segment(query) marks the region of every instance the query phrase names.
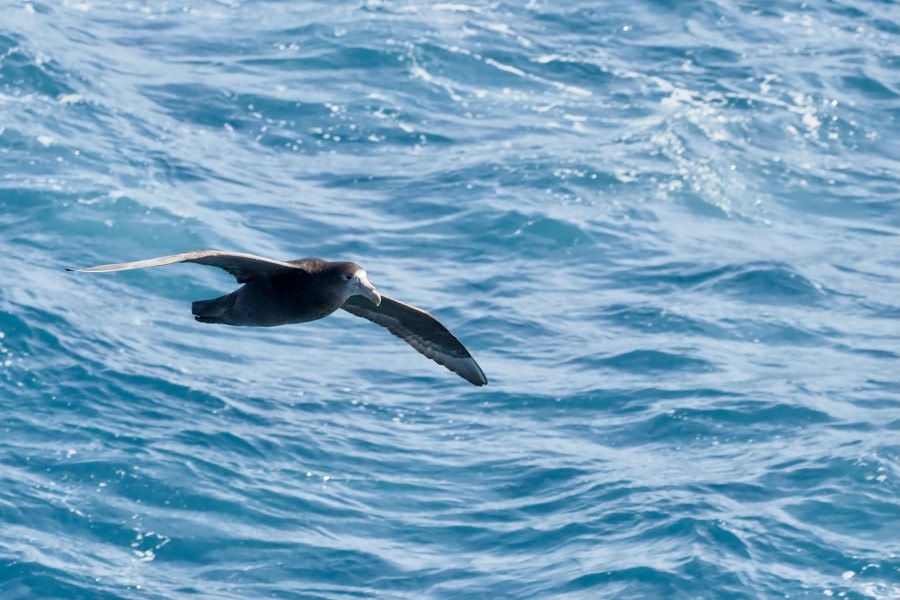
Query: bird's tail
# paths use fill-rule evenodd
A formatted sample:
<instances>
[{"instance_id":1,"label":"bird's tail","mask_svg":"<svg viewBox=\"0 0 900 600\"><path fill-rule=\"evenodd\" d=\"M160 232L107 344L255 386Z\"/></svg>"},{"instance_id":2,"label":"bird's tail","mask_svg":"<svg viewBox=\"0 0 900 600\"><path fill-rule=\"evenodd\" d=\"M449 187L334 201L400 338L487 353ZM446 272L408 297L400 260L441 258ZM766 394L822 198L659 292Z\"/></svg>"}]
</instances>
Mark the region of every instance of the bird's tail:
<instances>
[{"instance_id":1,"label":"bird's tail","mask_svg":"<svg viewBox=\"0 0 900 600\"><path fill-rule=\"evenodd\" d=\"M192 303L192 312L196 320L205 323L218 323L223 322L222 317L233 303L232 295L228 294L215 299L196 301Z\"/></svg>"}]
</instances>

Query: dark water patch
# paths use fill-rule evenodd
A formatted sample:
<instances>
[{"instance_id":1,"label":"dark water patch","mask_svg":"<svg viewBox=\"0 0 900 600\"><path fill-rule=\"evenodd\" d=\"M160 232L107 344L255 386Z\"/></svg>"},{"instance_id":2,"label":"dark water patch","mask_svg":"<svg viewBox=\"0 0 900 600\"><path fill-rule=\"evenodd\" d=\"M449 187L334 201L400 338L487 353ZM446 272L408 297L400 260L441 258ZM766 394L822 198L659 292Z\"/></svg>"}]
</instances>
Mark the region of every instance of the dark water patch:
<instances>
[{"instance_id":1,"label":"dark water patch","mask_svg":"<svg viewBox=\"0 0 900 600\"><path fill-rule=\"evenodd\" d=\"M804 214L845 219L847 227L859 227L889 230L894 236L897 225L894 197L890 190L896 189L896 183L884 180L884 174L856 173L847 184L840 184L835 181L835 173L821 173L798 169L794 167L786 167L782 176L782 185L786 205ZM820 192L810 191L824 188L835 188L835 193L829 193L824 197Z\"/></svg>"},{"instance_id":2,"label":"dark water patch","mask_svg":"<svg viewBox=\"0 0 900 600\"><path fill-rule=\"evenodd\" d=\"M618 431L611 434L608 443L619 447L639 446L653 443L652 440L677 440L681 443L688 443L704 440L713 440L721 433L716 424L688 418L673 409L664 413L646 417L640 421L627 423Z\"/></svg>"},{"instance_id":3,"label":"dark water patch","mask_svg":"<svg viewBox=\"0 0 900 600\"><path fill-rule=\"evenodd\" d=\"M832 263L831 266L844 273L861 276L867 279L880 284L891 284L894 280L889 274L881 272L874 271L870 269L864 269L860 266L853 266L846 264ZM868 231L867 229L866 234L881 235L885 232ZM890 233L891 236L896 236L896 233Z\"/></svg>"},{"instance_id":4,"label":"dark water patch","mask_svg":"<svg viewBox=\"0 0 900 600\"><path fill-rule=\"evenodd\" d=\"M892 20L881 18L875 18L871 20L871 24L880 31L894 35L900 35L900 23Z\"/></svg>"},{"instance_id":5,"label":"dark water patch","mask_svg":"<svg viewBox=\"0 0 900 600\"><path fill-rule=\"evenodd\" d=\"M515 393L494 392L485 402L484 406L494 407L504 412L515 410L539 413L546 410L563 411L579 411L589 415L594 413L623 416L638 414L654 407L660 402L675 405L697 402L723 404L740 403L742 398L740 394L719 389L707 388L689 388L685 389L652 387L643 388L625 389L593 389L559 396Z\"/></svg>"},{"instance_id":6,"label":"dark water patch","mask_svg":"<svg viewBox=\"0 0 900 600\"><path fill-rule=\"evenodd\" d=\"M734 556L743 559L751 558L747 544L720 519L703 519L692 517L678 517L674 515L664 521L642 531L637 539L652 540L661 537L668 539L681 539L686 545L700 543L706 546L716 547L722 554ZM682 507L686 509L678 512L689 512L690 507ZM661 530L667 532L662 536L658 535Z\"/></svg>"},{"instance_id":7,"label":"dark water patch","mask_svg":"<svg viewBox=\"0 0 900 600\"><path fill-rule=\"evenodd\" d=\"M840 485L845 485L853 480L865 481L867 471L862 464L844 458L824 459L814 461L796 460L773 464L768 472L758 480L760 485L773 491L773 495L793 496L798 494L802 496L833 492Z\"/></svg>"},{"instance_id":8,"label":"dark water patch","mask_svg":"<svg viewBox=\"0 0 900 600\"><path fill-rule=\"evenodd\" d=\"M2 345L16 355L29 356L39 356L43 354L66 355L69 360L74 356L67 350L66 346L60 338L54 325L62 323L63 319L57 315L28 306L24 306L7 300L0 291L0 299L7 310L0 312L0 329L3 333ZM57 363L56 367L63 366Z\"/></svg>"},{"instance_id":9,"label":"dark water patch","mask_svg":"<svg viewBox=\"0 0 900 600\"><path fill-rule=\"evenodd\" d=\"M890 373L886 370L879 379L872 378L867 379L850 393L848 393L845 397L856 403L863 406L880 407L900 407L900 382L891 379L886 376Z\"/></svg>"},{"instance_id":10,"label":"dark water patch","mask_svg":"<svg viewBox=\"0 0 900 600\"><path fill-rule=\"evenodd\" d=\"M557 489L563 486L569 486L579 482L588 474L584 470L566 467L551 468L530 466L516 469L517 475L515 481L498 481L495 490L500 497L517 498L531 496L539 496L550 489Z\"/></svg>"},{"instance_id":11,"label":"dark water patch","mask_svg":"<svg viewBox=\"0 0 900 600\"><path fill-rule=\"evenodd\" d=\"M900 318L900 306L892 304L886 304L875 301L868 300L860 302L860 307L864 309L873 317L880 319L895 320Z\"/></svg>"},{"instance_id":12,"label":"dark water patch","mask_svg":"<svg viewBox=\"0 0 900 600\"><path fill-rule=\"evenodd\" d=\"M195 83L160 87L144 86L142 90L144 94L167 111L170 115L187 124L204 126L220 132L242 136L250 144L276 151L290 151L305 154L318 154L350 145L365 153L375 153L383 144L397 144L407 146L426 143L448 143L451 139L433 127L419 128L414 131L407 131L394 124L385 124L382 119L349 120L347 116L348 109L355 114L361 110L384 116L381 108L374 106L375 100L356 101L347 106L338 103L316 101L305 97L282 97L258 94L243 94ZM420 120L410 115L395 114L392 119L416 122ZM192 102L184 103L186 97L192 98Z\"/></svg>"},{"instance_id":13,"label":"dark water patch","mask_svg":"<svg viewBox=\"0 0 900 600\"><path fill-rule=\"evenodd\" d=\"M582 58L577 56L568 56L564 58L558 57L552 59L542 58L538 61L541 65L539 73L543 76L550 77L559 80L568 81L575 85L584 85L587 81L593 86L601 87L609 84L614 80L614 75L590 58L586 57Z\"/></svg>"},{"instance_id":14,"label":"dark water patch","mask_svg":"<svg viewBox=\"0 0 900 600\"><path fill-rule=\"evenodd\" d=\"M618 597L659 597L676 598L687 597L690 586L683 577L664 569L657 569L647 566L632 566L634 567L615 568L605 571L578 575L558 591L565 594L589 590Z\"/></svg>"},{"instance_id":15,"label":"dark water patch","mask_svg":"<svg viewBox=\"0 0 900 600\"><path fill-rule=\"evenodd\" d=\"M900 97L900 91L895 90L888 87L879 81L861 72L860 74L852 76L846 76L842 78L842 83L844 87L857 91L870 100L881 101L893 101Z\"/></svg>"},{"instance_id":16,"label":"dark water patch","mask_svg":"<svg viewBox=\"0 0 900 600\"><path fill-rule=\"evenodd\" d=\"M855 550L827 541L804 525L798 527L783 520L772 520L762 517L757 517L746 520L746 527L755 529L759 526L766 531L765 535L754 533L749 536L749 541L754 553L767 562L773 564L783 562L793 555L792 562L803 568L819 574L820 578L813 590L818 598L825 589L830 589L834 595L840 594L865 598L852 590L852 583L841 579L842 574L849 570L878 577L879 573L886 565L882 560L870 561L871 553L863 550L857 554ZM772 576L767 584L777 587L788 583L784 577ZM875 579L870 583L874 586L884 585L884 580Z\"/></svg>"},{"instance_id":17,"label":"dark water patch","mask_svg":"<svg viewBox=\"0 0 900 600\"><path fill-rule=\"evenodd\" d=\"M168 84L163 86L145 85L139 89L142 94L165 110L172 117L190 125L210 127L219 130L228 125L239 131L248 125L248 118L245 111L253 109L247 107L259 101L260 97L250 98L236 97L226 90L218 89L199 83L186 83L184 84ZM292 109L302 114L297 103L293 103ZM188 97L191 102L185 102Z\"/></svg>"},{"instance_id":18,"label":"dark water patch","mask_svg":"<svg viewBox=\"0 0 900 600\"><path fill-rule=\"evenodd\" d=\"M869 499L865 511L847 504L848 495L839 493L829 494L829 501L815 500L811 499L785 507L787 513L816 529L820 528L844 535L853 535L872 541L880 539L894 529L900 515L894 502Z\"/></svg>"},{"instance_id":19,"label":"dark water patch","mask_svg":"<svg viewBox=\"0 0 900 600\"><path fill-rule=\"evenodd\" d=\"M709 287L714 291L734 297L745 302L776 304L787 302L817 304L822 298L823 294L820 288L801 275L785 265L774 263L750 263L745 265L728 268L728 271L710 282Z\"/></svg>"},{"instance_id":20,"label":"dark water patch","mask_svg":"<svg viewBox=\"0 0 900 600\"><path fill-rule=\"evenodd\" d=\"M180 407L171 404L171 399L177 399L181 403L192 408L201 407L212 410L220 410L228 406L223 398L170 380L164 369L159 375L153 376L121 372L108 374L107 384L112 388L110 397L128 397L132 406L149 416L165 421L176 418ZM256 418L233 407L229 408L253 423Z\"/></svg>"},{"instance_id":21,"label":"dark water patch","mask_svg":"<svg viewBox=\"0 0 900 600\"><path fill-rule=\"evenodd\" d=\"M843 346L839 346L840 349L846 352L881 360L895 361L895 360L900 359L900 353L888 350L873 348L850 348Z\"/></svg>"},{"instance_id":22,"label":"dark water patch","mask_svg":"<svg viewBox=\"0 0 900 600\"><path fill-rule=\"evenodd\" d=\"M382 581L387 584L402 574L402 569L385 559L376 552L344 546L327 542L327 537L319 544L302 538L292 543L286 541L278 543L247 539L224 539L214 536L204 536L188 542L175 539L166 547L166 555L177 564L204 566L194 576L207 585L214 583L226 583L230 586L258 584L278 576L291 580L305 581L307 585L318 583L345 586L368 582ZM241 563L248 561L257 567L236 572L232 562ZM309 560L298 562L292 548L298 548L310 556ZM241 549L237 556L226 551L231 543ZM330 571L331 567L337 569L336 573Z\"/></svg>"},{"instance_id":23,"label":"dark water patch","mask_svg":"<svg viewBox=\"0 0 900 600\"><path fill-rule=\"evenodd\" d=\"M604 308L602 312L604 317L610 324L635 330L651 333L668 333L702 335L718 338L725 336L725 331L720 327L711 323L698 320L669 309L649 305L623 304L615 304Z\"/></svg>"},{"instance_id":24,"label":"dark water patch","mask_svg":"<svg viewBox=\"0 0 900 600\"><path fill-rule=\"evenodd\" d=\"M0 225L9 228L9 235L29 242L37 249L47 251L54 249L52 257L44 257L42 268L57 267L61 274L66 267L82 267L105 262L109 256L126 256L141 257L146 254L147 241L161 243L167 240L175 252L185 250L182 240L191 237L190 227L195 223L190 220L186 221L161 208L145 206L133 197L107 193L101 190L88 194L65 192L48 193L40 189L16 188L4 190L0 195L0 214L18 215L5 224L0 216ZM47 237L48 226L67 237L68 243L57 249Z\"/></svg>"},{"instance_id":25,"label":"dark water patch","mask_svg":"<svg viewBox=\"0 0 900 600\"><path fill-rule=\"evenodd\" d=\"M364 192L374 190L401 190L408 187L412 187L413 183L409 181L409 178L401 174L375 174L356 171L347 172L345 171L339 172L322 171L308 175L309 177L323 187L329 189L344 189ZM450 210L448 206L434 206L430 208L437 210L443 209ZM443 179L445 186L450 183Z\"/></svg>"},{"instance_id":26,"label":"dark water patch","mask_svg":"<svg viewBox=\"0 0 900 600\"><path fill-rule=\"evenodd\" d=\"M737 400L728 404L727 408L711 409L680 409L677 413L687 419L720 423L753 428L749 434L741 434L750 437L754 434L769 428L776 430L788 430L798 427L830 422L832 418L826 413L805 406L747 400ZM724 436L730 437L735 430L731 427Z\"/></svg>"},{"instance_id":27,"label":"dark water patch","mask_svg":"<svg viewBox=\"0 0 900 600\"><path fill-rule=\"evenodd\" d=\"M0 559L4 564L0 565L0 591L7 600L30 600L34 598L65 598L75 600L121 600L122 588L114 591L105 589L97 583L96 577L87 574L75 575L70 568L61 569L46 565L38 561L18 558L26 553L24 548L19 552L11 552L7 560L2 560L4 553L0 553ZM128 592L128 587L122 586Z\"/></svg>"},{"instance_id":28,"label":"dark water patch","mask_svg":"<svg viewBox=\"0 0 900 600\"><path fill-rule=\"evenodd\" d=\"M618 431L609 431L608 444L627 446L638 445L656 439L677 439L687 443L739 445L753 440L760 441L791 434L797 430L832 422L831 418L826 414L809 408L743 400L736 400L720 407L705 409L694 408L684 401L680 405L668 403L669 409L659 413L658 407L651 411L643 411L644 417L639 420L632 419L621 425ZM648 404L648 408L656 405Z\"/></svg>"},{"instance_id":29,"label":"dark water patch","mask_svg":"<svg viewBox=\"0 0 900 600\"><path fill-rule=\"evenodd\" d=\"M707 372L715 369L714 365L708 361L680 354L654 350L636 350L601 359L594 359L594 364L601 365L628 372L643 373L650 371L673 372L694 371Z\"/></svg>"},{"instance_id":30,"label":"dark water patch","mask_svg":"<svg viewBox=\"0 0 900 600\"><path fill-rule=\"evenodd\" d=\"M501 215L496 213L480 214L469 214L469 221L480 222L484 235L496 240L502 240L506 255L513 253L520 257L537 256L546 257L546 252L565 253L581 246L591 247L592 243L591 237L575 224L537 214L531 216L517 212L509 212Z\"/></svg>"},{"instance_id":31,"label":"dark water patch","mask_svg":"<svg viewBox=\"0 0 900 600\"><path fill-rule=\"evenodd\" d=\"M704 486L708 491L725 496L741 503L751 504L752 503L765 503L770 502L773 498L773 491L771 488L758 484L739 482L735 481L724 484L711 483Z\"/></svg>"},{"instance_id":32,"label":"dark water patch","mask_svg":"<svg viewBox=\"0 0 900 600\"><path fill-rule=\"evenodd\" d=\"M649 291L662 291L692 288L721 277L732 271L733 267L726 266L713 268L699 268L694 263L674 262L646 266L630 267L617 273L614 277L624 283L631 281L631 287L645 288Z\"/></svg>"},{"instance_id":33,"label":"dark water patch","mask_svg":"<svg viewBox=\"0 0 900 600\"><path fill-rule=\"evenodd\" d=\"M829 339L839 337L839 333L829 328L818 331L805 329L787 322L771 319L763 322L759 318L745 319L728 318L722 320L724 337L741 340L751 340L755 343L761 343L774 346L821 346L828 343Z\"/></svg>"},{"instance_id":34,"label":"dark water patch","mask_svg":"<svg viewBox=\"0 0 900 600\"><path fill-rule=\"evenodd\" d=\"M310 55L300 56L253 58L241 59L238 64L253 67L265 67L266 72L270 69L293 72L303 72L307 78L312 78L316 75L325 76L336 72L362 70L372 72L381 70L389 73L401 69L402 65L398 59L402 57L398 50L358 46L344 46L340 47L322 47Z\"/></svg>"},{"instance_id":35,"label":"dark water patch","mask_svg":"<svg viewBox=\"0 0 900 600\"><path fill-rule=\"evenodd\" d=\"M265 457L267 448L258 447L258 440L250 441L241 436L235 435L227 431L209 432L211 431L180 430L165 443L170 448L181 447L185 448L194 447L198 453L218 453L225 457L237 456L255 460Z\"/></svg>"},{"instance_id":36,"label":"dark water patch","mask_svg":"<svg viewBox=\"0 0 900 600\"><path fill-rule=\"evenodd\" d=\"M37 94L52 98L74 93L73 89L69 83L72 78L71 74L65 71L58 61L45 57L38 58L34 50L30 49L27 40L0 34L0 85L5 94L20 97L27 94Z\"/></svg>"},{"instance_id":37,"label":"dark water patch","mask_svg":"<svg viewBox=\"0 0 900 600\"><path fill-rule=\"evenodd\" d=\"M175 185L205 181L211 178L236 183L241 183L237 180L219 176L216 172L199 164L183 160L166 152L149 150L145 152L145 160L150 168L155 170L159 179Z\"/></svg>"}]
</instances>

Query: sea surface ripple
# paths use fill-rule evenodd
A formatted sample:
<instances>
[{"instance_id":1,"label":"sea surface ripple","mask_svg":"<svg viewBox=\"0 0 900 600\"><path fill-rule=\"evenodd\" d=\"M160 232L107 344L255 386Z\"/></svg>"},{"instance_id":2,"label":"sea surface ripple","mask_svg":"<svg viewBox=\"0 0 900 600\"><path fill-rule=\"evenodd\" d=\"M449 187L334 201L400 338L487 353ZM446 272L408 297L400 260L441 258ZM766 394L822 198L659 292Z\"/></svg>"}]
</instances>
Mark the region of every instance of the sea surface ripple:
<instances>
[{"instance_id":1,"label":"sea surface ripple","mask_svg":"<svg viewBox=\"0 0 900 600\"><path fill-rule=\"evenodd\" d=\"M878 0L521 2L154 0L0 0L0 599L238 598L900 598L900 7ZM235 288L227 274L192 264L106 275L67 273L64 268L140 259L200 248L227 249L286 259L310 256L358 261L381 291L432 311L470 347L491 380L486 389L469 386L370 323L343 314L310 324L272 329L214 327L193 322L188 304Z\"/></svg>"}]
</instances>

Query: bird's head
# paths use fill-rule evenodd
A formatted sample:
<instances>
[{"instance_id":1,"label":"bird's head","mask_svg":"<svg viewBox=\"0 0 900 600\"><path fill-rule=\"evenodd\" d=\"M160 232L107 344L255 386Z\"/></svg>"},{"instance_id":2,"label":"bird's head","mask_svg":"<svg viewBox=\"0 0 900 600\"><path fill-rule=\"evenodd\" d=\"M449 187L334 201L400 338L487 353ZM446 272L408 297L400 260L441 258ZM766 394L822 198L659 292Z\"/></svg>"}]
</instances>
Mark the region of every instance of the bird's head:
<instances>
[{"instance_id":1,"label":"bird's head","mask_svg":"<svg viewBox=\"0 0 900 600\"><path fill-rule=\"evenodd\" d=\"M357 295L363 296L377 306L381 304L381 296L376 289L369 281L365 270L360 266L351 262L333 263L332 275L343 287L344 299Z\"/></svg>"}]
</instances>

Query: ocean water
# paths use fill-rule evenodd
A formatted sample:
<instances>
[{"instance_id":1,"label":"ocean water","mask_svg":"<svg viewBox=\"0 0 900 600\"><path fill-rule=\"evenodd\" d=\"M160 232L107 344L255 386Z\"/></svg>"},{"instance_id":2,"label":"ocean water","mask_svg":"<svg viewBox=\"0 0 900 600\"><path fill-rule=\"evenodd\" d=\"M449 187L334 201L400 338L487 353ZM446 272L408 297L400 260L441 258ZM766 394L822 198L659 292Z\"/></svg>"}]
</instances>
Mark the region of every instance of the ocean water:
<instances>
[{"instance_id":1,"label":"ocean water","mask_svg":"<svg viewBox=\"0 0 900 600\"><path fill-rule=\"evenodd\" d=\"M390 2L0 0L0 599L217 598L900 598L900 5L880 1ZM484 389L468 385L372 324L344 313L308 324L265 330L194 323L189 304L236 288L228 274L195 264L103 275L64 272L66 268L140 259L199 248L234 250L285 259L313 256L359 261L382 292L432 311L467 344L491 381Z\"/></svg>"}]
</instances>

